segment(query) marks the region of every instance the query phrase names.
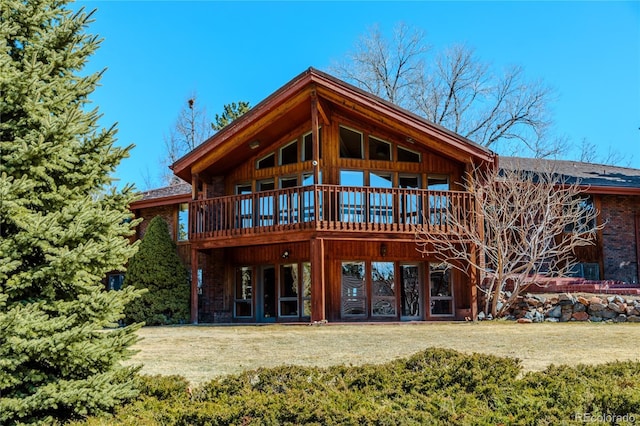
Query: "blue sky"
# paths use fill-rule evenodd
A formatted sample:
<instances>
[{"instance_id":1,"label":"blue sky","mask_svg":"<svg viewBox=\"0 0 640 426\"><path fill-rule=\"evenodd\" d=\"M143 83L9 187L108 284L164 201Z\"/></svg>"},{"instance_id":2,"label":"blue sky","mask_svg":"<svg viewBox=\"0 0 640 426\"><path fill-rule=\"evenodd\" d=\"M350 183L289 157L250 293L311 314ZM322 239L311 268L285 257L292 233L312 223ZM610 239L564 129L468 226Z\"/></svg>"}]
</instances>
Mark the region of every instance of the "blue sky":
<instances>
[{"instance_id":1,"label":"blue sky","mask_svg":"<svg viewBox=\"0 0 640 426\"><path fill-rule=\"evenodd\" d=\"M399 21L425 31L428 43L438 50L455 43L464 43L476 49L478 56L498 68L514 64L523 66L529 79L541 79L556 90L556 99L551 105L556 124L555 133L565 136L577 146L584 139L597 146L602 157L612 149L624 156L623 165L640 168L640 2L547 2L465 2L459 1L437 2L352 2L330 1L325 2L109 1L79 1L74 6L98 10L88 31L104 38L102 46L90 60L88 71L107 68L99 87L90 98L103 114L102 126L118 123L118 145L137 145L115 173L121 184L131 182L141 189L160 184L160 162L165 150L164 141L187 99L195 92L211 117L221 111L224 104L242 100L254 105L310 66L324 70L332 63L343 59L359 37L375 24L388 34Z\"/></svg>"}]
</instances>

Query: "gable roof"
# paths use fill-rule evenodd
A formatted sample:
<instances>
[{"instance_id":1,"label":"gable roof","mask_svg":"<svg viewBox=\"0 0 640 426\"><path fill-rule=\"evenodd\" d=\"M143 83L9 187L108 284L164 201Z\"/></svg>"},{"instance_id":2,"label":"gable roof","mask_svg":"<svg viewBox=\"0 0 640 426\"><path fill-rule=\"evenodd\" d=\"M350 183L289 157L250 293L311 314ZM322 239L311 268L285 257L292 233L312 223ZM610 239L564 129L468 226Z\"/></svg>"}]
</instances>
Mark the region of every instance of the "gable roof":
<instances>
[{"instance_id":1,"label":"gable roof","mask_svg":"<svg viewBox=\"0 0 640 426\"><path fill-rule=\"evenodd\" d=\"M177 184L141 192L141 198L134 202L130 206L131 210L154 207L165 205L184 203L190 201L192 197L191 183L181 182Z\"/></svg>"},{"instance_id":2,"label":"gable roof","mask_svg":"<svg viewBox=\"0 0 640 426\"><path fill-rule=\"evenodd\" d=\"M578 182L583 186L588 187L587 192L592 193L629 195L640 194L640 170L622 167L574 161L542 159L515 157L501 157L499 159L499 166L508 170L543 171L552 171L558 174L568 183L574 183Z\"/></svg>"},{"instance_id":3,"label":"gable roof","mask_svg":"<svg viewBox=\"0 0 640 426\"><path fill-rule=\"evenodd\" d=\"M250 110L174 163L171 167L175 174L186 181L191 181L192 173L199 173L213 165L223 171L238 159L244 159L253 154L246 145L260 135L268 139L270 135L268 128L286 115L287 121L309 119L311 110L311 96L317 96L322 110L323 103L371 119L373 114L383 119L377 119L376 124L382 126L396 123L401 125L409 143L431 144L429 148L461 161L473 160L479 163L492 163L496 155L490 150L417 115L332 76L313 68L309 68L294 78Z\"/></svg>"}]
</instances>

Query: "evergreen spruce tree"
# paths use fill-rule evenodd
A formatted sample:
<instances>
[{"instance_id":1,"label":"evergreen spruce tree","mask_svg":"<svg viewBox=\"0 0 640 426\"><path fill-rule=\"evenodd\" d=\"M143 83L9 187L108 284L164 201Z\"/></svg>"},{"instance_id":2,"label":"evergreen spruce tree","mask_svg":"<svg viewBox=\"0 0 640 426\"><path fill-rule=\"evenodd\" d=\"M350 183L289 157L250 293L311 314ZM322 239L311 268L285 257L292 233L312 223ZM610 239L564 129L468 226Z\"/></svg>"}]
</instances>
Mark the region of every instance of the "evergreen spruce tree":
<instances>
[{"instance_id":1,"label":"evergreen spruce tree","mask_svg":"<svg viewBox=\"0 0 640 426\"><path fill-rule=\"evenodd\" d=\"M114 146L115 128L99 129L97 109L89 109L89 98L100 78L100 73L83 75L81 71L99 44L98 38L85 32L91 18L86 12L73 13L62 0L2 0L0 8L0 424L33 423L47 424L109 410L124 399L134 396L133 375L135 368L122 366L121 361L131 356L137 326L117 328L126 304L137 296L135 291L107 292L101 282L108 271L121 269L135 249L128 240L133 225L127 206L133 199L133 189L113 190L111 174L130 149Z\"/></svg>"},{"instance_id":2,"label":"evergreen spruce tree","mask_svg":"<svg viewBox=\"0 0 640 426\"><path fill-rule=\"evenodd\" d=\"M190 287L188 277L188 271L182 263L176 251L176 245L170 235L167 224L161 217L157 216L150 221L137 253L131 258L125 278L124 287L133 287L147 290L142 297L128 305L125 310L127 322L144 322L148 325L154 325L184 323L189 320Z\"/></svg>"}]
</instances>

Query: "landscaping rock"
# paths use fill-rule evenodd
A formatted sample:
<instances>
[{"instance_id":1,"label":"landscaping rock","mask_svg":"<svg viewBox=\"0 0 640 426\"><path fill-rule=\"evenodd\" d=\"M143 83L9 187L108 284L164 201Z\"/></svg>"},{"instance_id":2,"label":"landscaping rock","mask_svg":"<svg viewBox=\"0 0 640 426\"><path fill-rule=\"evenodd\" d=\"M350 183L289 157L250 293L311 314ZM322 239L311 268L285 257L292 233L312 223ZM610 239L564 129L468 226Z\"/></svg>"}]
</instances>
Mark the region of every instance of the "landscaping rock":
<instances>
[{"instance_id":1,"label":"landscaping rock","mask_svg":"<svg viewBox=\"0 0 640 426\"><path fill-rule=\"evenodd\" d=\"M626 311L619 305L620 304L614 302L610 302L607 306L608 309L616 313L616 314L620 314Z\"/></svg>"},{"instance_id":2,"label":"landscaping rock","mask_svg":"<svg viewBox=\"0 0 640 426\"><path fill-rule=\"evenodd\" d=\"M580 302L576 302L573 306L573 311L576 312L586 312L587 310L587 305Z\"/></svg>"},{"instance_id":3,"label":"landscaping rock","mask_svg":"<svg viewBox=\"0 0 640 426\"><path fill-rule=\"evenodd\" d=\"M631 322L636 323L640 322L640 316L637 315L627 316L627 322Z\"/></svg>"},{"instance_id":4,"label":"landscaping rock","mask_svg":"<svg viewBox=\"0 0 640 426\"><path fill-rule=\"evenodd\" d=\"M581 296L578 296L576 301L585 306L588 306L589 304L589 300Z\"/></svg>"},{"instance_id":5,"label":"landscaping rock","mask_svg":"<svg viewBox=\"0 0 640 426\"><path fill-rule=\"evenodd\" d=\"M621 314L612 319L614 320L613 321L617 323L621 322L625 322L627 321L627 317L625 314Z\"/></svg>"},{"instance_id":6,"label":"landscaping rock","mask_svg":"<svg viewBox=\"0 0 640 426\"><path fill-rule=\"evenodd\" d=\"M558 318L548 317L545 320L545 322L559 322L559 319Z\"/></svg>"},{"instance_id":7,"label":"landscaping rock","mask_svg":"<svg viewBox=\"0 0 640 426\"><path fill-rule=\"evenodd\" d=\"M559 319L562 315L562 307L559 305L557 305L547 312L546 316L550 318L552 318Z\"/></svg>"},{"instance_id":8,"label":"landscaping rock","mask_svg":"<svg viewBox=\"0 0 640 426\"><path fill-rule=\"evenodd\" d=\"M558 302L561 306L572 305L575 303L575 299L570 295L565 293L563 293L558 296Z\"/></svg>"},{"instance_id":9,"label":"landscaping rock","mask_svg":"<svg viewBox=\"0 0 640 426\"><path fill-rule=\"evenodd\" d=\"M595 297L591 297L589 301L591 305L593 303L602 304L603 302L603 300L601 298L594 296Z\"/></svg>"},{"instance_id":10,"label":"landscaping rock","mask_svg":"<svg viewBox=\"0 0 640 426\"><path fill-rule=\"evenodd\" d=\"M589 315L587 312L583 311L579 312L577 312L573 313L572 318L576 320L577 321L586 321L589 319Z\"/></svg>"},{"instance_id":11,"label":"landscaping rock","mask_svg":"<svg viewBox=\"0 0 640 426\"><path fill-rule=\"evenodd\" d=\"M535 311L533 317L533 322L536 323L540 323L544 321L544 314L538 311Z\"/></svg>"},{"instance_id":12,"label":"landscaping rock","mask_svg":"<svg viewBox=\"0 0 640 426\"><path fill-rule=\"evenodd\" d=\"M522 324L523 323L531 323L533 322L532 319L524 317L518 319L517 322Z\"/></svg>"},{"instance_id":13,"label":"landscaping rock","mask_svg":"<svg viewBox=\"0 0 640 426\"><path fill-rule=\"evenodd\" d=\"M593 316L593 315L589 317L589 321L594 322L602 322L602 318L601 317Z\"/></svg>"},{"instance_id":14,"label":"landscaping rock","mask_svg":"<svg viewBox=\"0 0 640 426\"><path fill-rule=\"evenodd\" d=\"M603 303L595 302L592 299L591 302L588 308L588 312L591 313L603 311L606 307Z\"/></svg>"},{"instance_id":15,"label":"landscaping rock","mask_svg":"<svg viewBox=\"0 0 640 426\"><path fill-rule=\"evenodd\" d=\"M607 309L600 312L600 316L604 319L612 319L614 318L619 314L614 311Z\"/></svg>"}]
</instances>

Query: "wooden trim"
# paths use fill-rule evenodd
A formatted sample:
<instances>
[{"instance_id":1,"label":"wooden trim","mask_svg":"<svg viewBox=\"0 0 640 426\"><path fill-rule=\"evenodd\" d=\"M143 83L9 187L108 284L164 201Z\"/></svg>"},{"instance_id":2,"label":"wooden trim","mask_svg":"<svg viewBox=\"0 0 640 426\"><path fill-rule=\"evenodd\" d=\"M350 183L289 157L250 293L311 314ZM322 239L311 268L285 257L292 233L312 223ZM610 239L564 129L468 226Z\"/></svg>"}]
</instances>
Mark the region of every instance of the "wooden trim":
<instances>
[{"instance_id":1,"label":"wooden trim","mask_svg":"<svg viewBox=\"0 0 640 426\"><path fill-rule=\"evenodd\" d=\"M199 268L198 259L198 250L192 248L191 253L191 275L190 314L190 322L193 324L198 324L198 266Z\"/></svg>"},{"instance_id":2,"label":"wooden trim","mask_svg":"<svg viewBox=\"0 0 640 426\"><path fill-rule=\"evenodd\" d=\"M311 319L312 322L326 321L326 316L325 263L324 240L321 238L312 238L310 242L311 278L312 276L311 291L312 314Z\"/></svg>"},{"instance_id":3,"label":"wooden trim","mask_svg":"<svg viewBox=\"0 0 640 426\"><path fill-rule=\"evenodd\" d=\"M136 210L163 206L190 202L192 199L190 192L189 194L183 194L149 199L136 201L130 204L130 210Z\"/></svg>"}]
</instances>

